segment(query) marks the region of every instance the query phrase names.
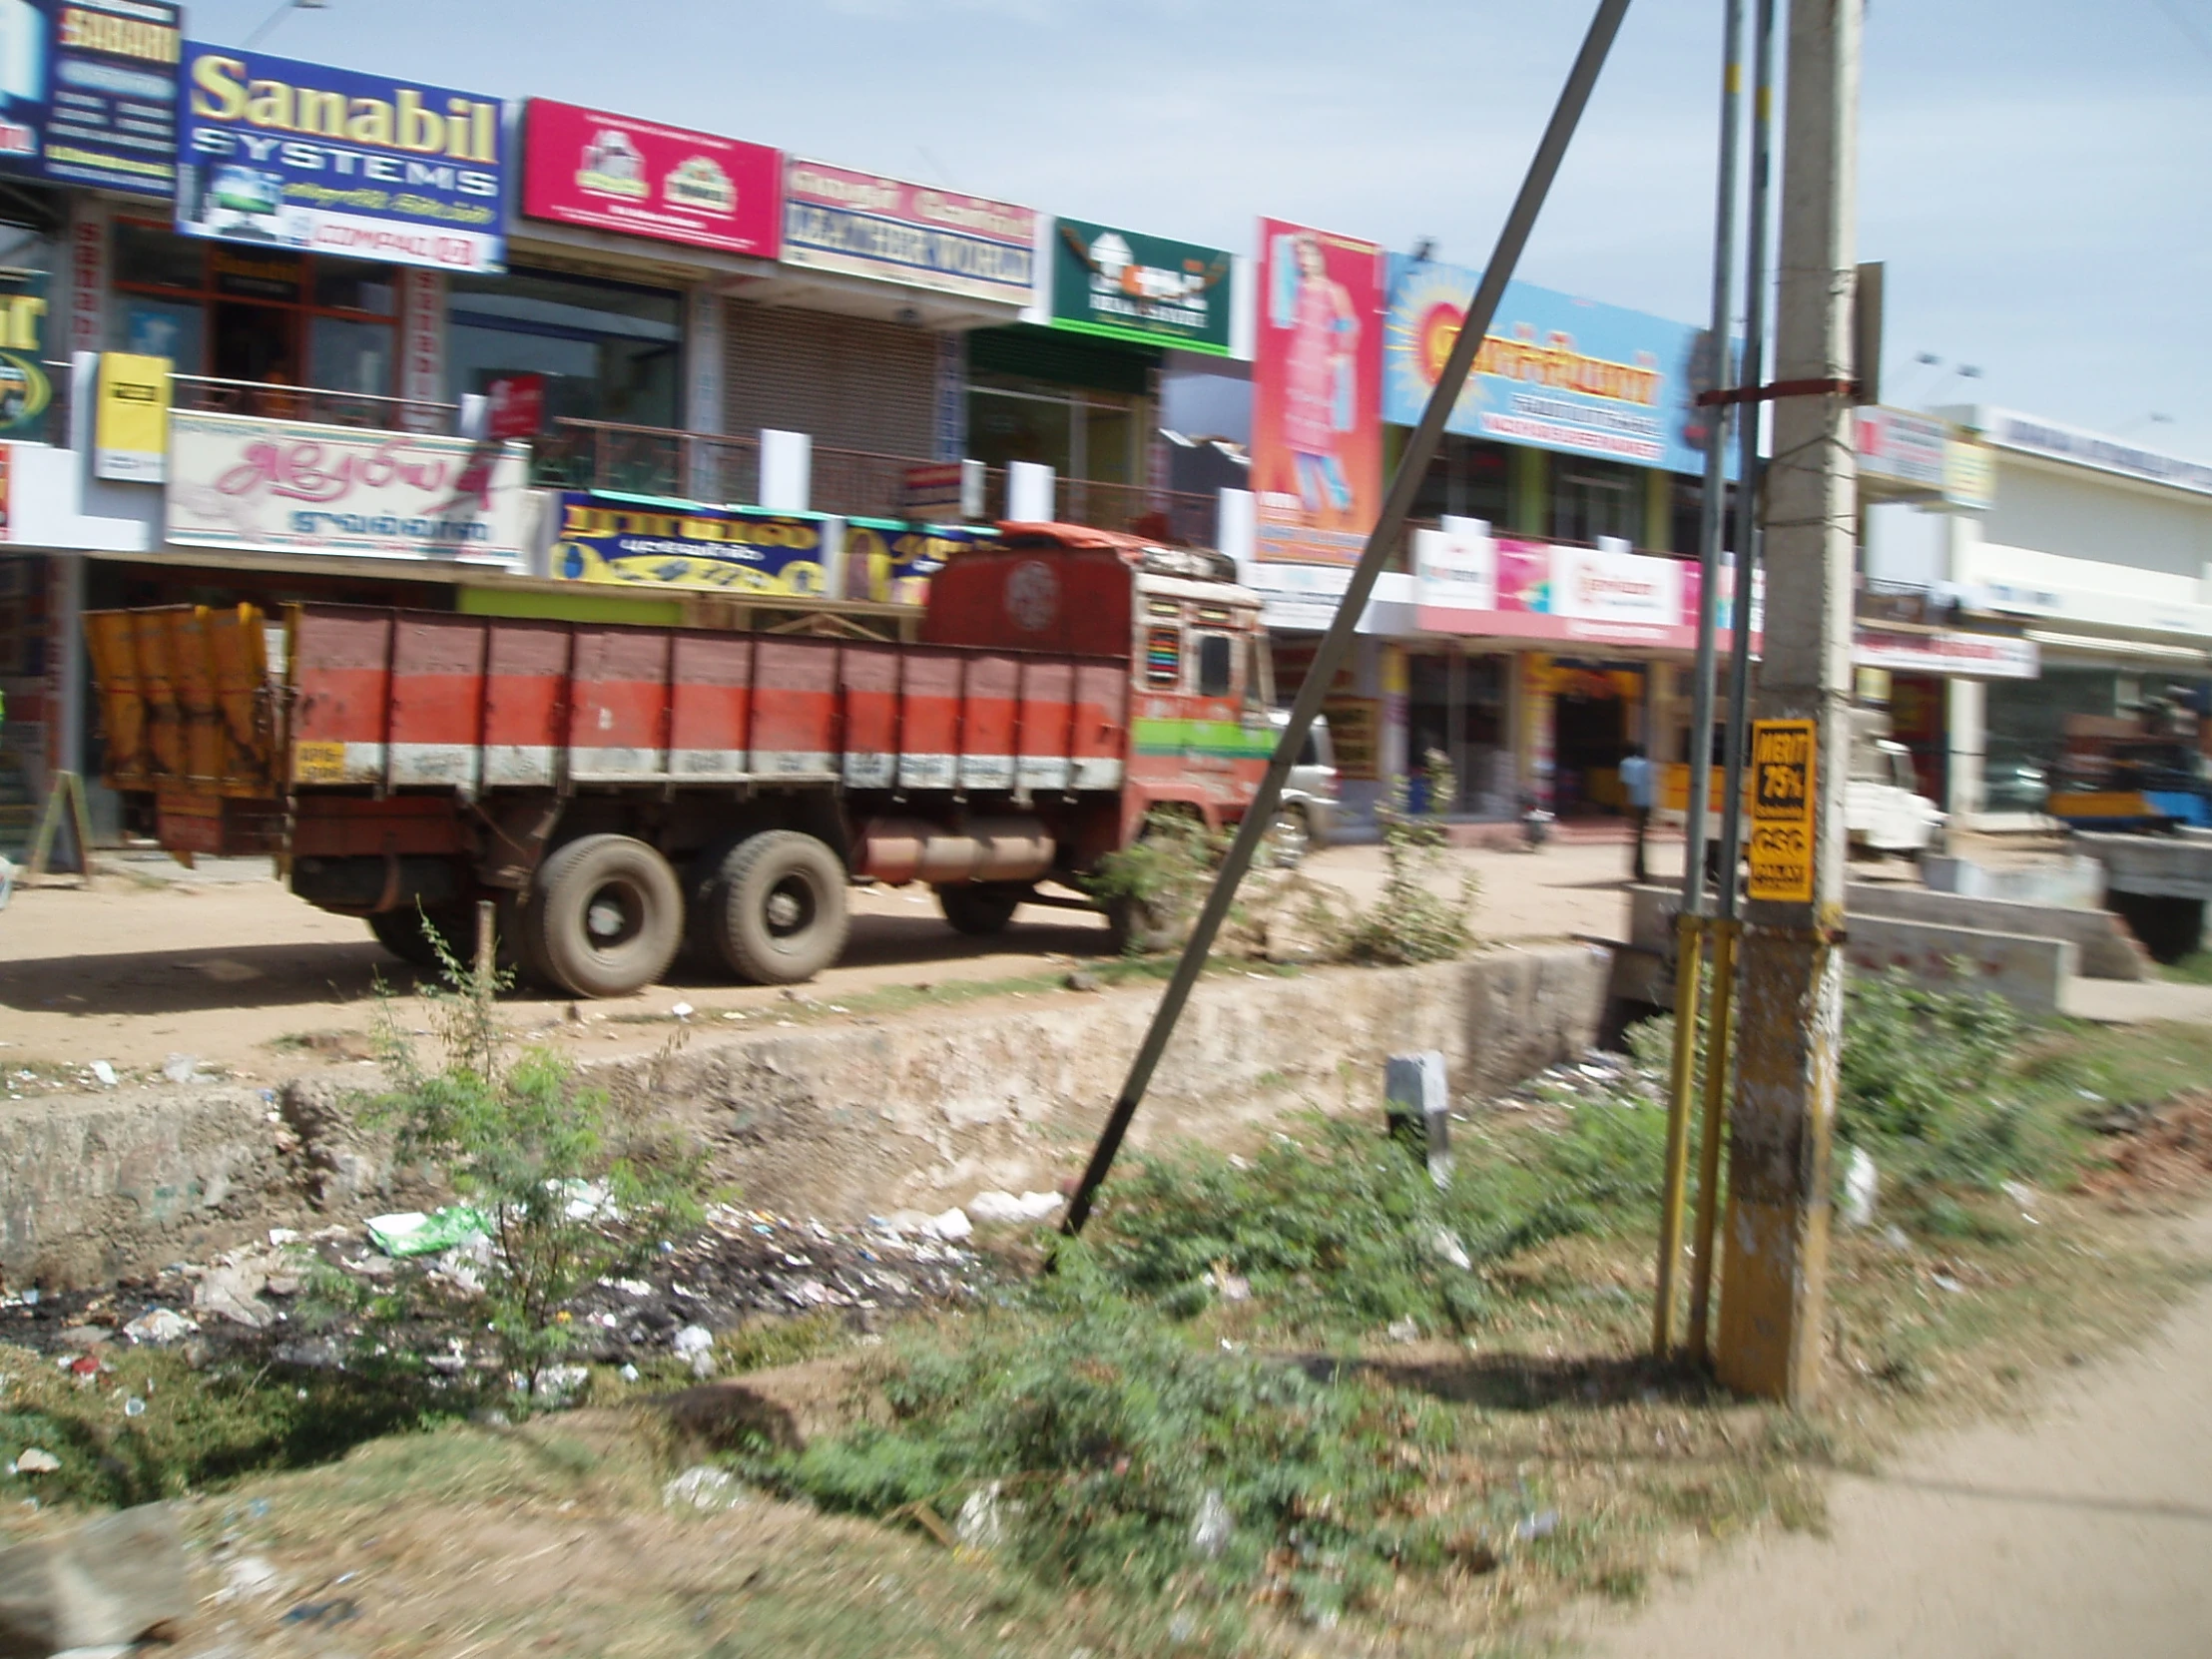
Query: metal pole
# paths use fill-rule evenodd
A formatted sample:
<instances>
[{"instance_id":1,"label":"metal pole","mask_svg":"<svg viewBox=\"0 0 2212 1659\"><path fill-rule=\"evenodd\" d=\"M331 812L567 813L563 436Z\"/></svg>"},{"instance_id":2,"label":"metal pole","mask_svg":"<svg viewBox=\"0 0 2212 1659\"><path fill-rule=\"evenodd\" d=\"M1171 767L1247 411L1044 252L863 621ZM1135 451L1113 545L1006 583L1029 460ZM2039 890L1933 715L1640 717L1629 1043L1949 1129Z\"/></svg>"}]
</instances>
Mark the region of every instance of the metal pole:
<instances>
[{"instance_id":1,"label":"metal pole","mask_svg":"<svg viewBox=\"0 0 2212 1659\"><path fill-rule=\"evenodd\" d=\"M1720 936L1714 951L1716 981L1726 972L1730 982L1716 985L1714 1013L1708 1023L1707 1073L1693 1242L1689 1348L1694 1359L1706 1353L1718 1203L1718 1173L1734 1020L1734 968L1739 955L1738 890L1749 702L1750 643L1760 544L1760 403L1745 404L1737 430L1739 452L1729 696L1715 929ZM1742 384L1757 388L1763 379L1768 291L1768 238L1772 185L1775 0L1758 0L1755 16L1751 199L1746 256L1746 339Z\"/></svg>"},{"instance_id":2,"label":"metal pole","mask_svg":"<svg viewBox=\"0 0 2212 1659\"><path fill-rule=\"evenodd\" d=\"M1272 819L1285 780L1353 638L1384 562L1394 548L1452 411L1625 15L1630 0L1601 0L1423 414L1407 441L1379 516L1291 712L1273 757L1243 820L1071 1202L1062 1230L1068 1237L1080 1233L1236 893Z\"/></svg>"},{"instance_id":3,"label":"metal pole","mask_svg":"<svg viewBox=\"0 0 2212 1659\"><path fill-rule=\"evenodd\" d=\"M1856 473L1852 304L1855 277L1856 140L1862 0L1794 0L1790 12L1773 446L1765 512L1770 560L1755 756L1758 813L1741 944L1740 1054L1733 1105L1716 1371L1723 1384L1803 1408L1821 1395L1829 1217L1830 1154L1842 1035L1844 910Z\"/></svg>"},{"instance_id":4,"label":"metal pole","mask_svg":"<svg viewBox=\"0 0 2212 1659\"><path fill-rule=\"evenodd\" d=\"M1732 404L1715 403L1705 444L1705 468L1699 539L1700 580L1690 740L1686 758L1689 783L1677 958L1674 1048L1669 1080L1667 1142L1653 1321L1653 1353L1662 1360L1672 1351L1676 1278L1680 1261L1690 1113L1703 978L1705 863L1715 670L1715 625L1721 537L1725 522L1725 473ZM1716 390L1730 385L1738 132L1738 109L1741 98L1742 0L1729 0L1726 5L1710 334Z\"/></svg>"}]
</instances>

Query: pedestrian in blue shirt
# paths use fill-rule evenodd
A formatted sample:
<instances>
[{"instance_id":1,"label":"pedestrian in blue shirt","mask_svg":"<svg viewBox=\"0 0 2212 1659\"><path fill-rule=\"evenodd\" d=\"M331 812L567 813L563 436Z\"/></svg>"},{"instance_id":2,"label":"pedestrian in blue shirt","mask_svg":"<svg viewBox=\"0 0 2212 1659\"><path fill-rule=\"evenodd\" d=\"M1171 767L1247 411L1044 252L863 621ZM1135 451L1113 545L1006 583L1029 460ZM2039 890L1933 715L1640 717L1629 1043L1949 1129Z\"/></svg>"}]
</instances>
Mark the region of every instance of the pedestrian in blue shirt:
<instances>
[{"instance_id":1,"label":"pedestrian in blue shirt","mask_svg":"<svg viewBox=\"0 0 2212 1659\"><path fill-rule=\"evenodd\" d=\"M1653 767L1640 746L1631 745L1619 765L1618 773L1629 809L1633 828L1632 880L1640 884L1647 880L1646 838L1652 804Z\"/></svg>"}]
</instances>

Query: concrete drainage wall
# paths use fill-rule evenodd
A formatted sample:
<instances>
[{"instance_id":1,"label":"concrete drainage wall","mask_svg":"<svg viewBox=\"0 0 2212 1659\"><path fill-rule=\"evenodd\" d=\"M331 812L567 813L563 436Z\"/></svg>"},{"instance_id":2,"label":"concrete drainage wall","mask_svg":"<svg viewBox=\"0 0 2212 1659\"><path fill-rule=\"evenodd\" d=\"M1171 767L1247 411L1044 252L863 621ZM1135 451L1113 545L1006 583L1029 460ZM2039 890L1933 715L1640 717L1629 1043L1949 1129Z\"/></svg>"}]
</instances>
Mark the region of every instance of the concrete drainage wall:
<instances>
[{"instance_id":1,"label":"concrete drainage wall","mask_svg":"<svg viewBox=\"0 0 2212 1659\"><path fill-rule=\"evenodd\" d=\"M1161 992L1150 985L1094 995L1056 994L1019 1006L699 1038L673 1055L596 1061L586 1071L631 1108L672 1120L711 1149L713 1174L753 1206L831 1219L964 1202L979 1187L1042 1187L1081 1164ZM0 1263L9 1284L89 1285L221 1248L274 1226L354 1217L431 1196L393 1170L387 1147L355 1126L351 1100L375 1081L365 1067L300 1077L275 1093L220 1087L46 1101L0 1113ZM1459 1097L1497 1092L1594 1041L1611 965L1602 948L1503 949L1468 960L1409 969L1328 969L1288 978L1221 976L1202 983L1158 1072L1132 1144L1232 1137L1303 1103L1329 1108L1377 1106L1382 1056L1394 1050L1440 1048Z\"/></svg>"}]
</instances>

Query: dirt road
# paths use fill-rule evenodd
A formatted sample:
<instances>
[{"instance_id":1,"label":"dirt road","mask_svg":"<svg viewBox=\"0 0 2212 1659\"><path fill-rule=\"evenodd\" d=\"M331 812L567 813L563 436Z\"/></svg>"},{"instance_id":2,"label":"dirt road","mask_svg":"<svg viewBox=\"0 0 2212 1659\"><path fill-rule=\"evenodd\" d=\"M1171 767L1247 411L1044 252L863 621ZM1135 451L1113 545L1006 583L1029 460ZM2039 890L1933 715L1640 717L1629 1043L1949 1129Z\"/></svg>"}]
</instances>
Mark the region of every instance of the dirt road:
<instances>
[{"instance_id":1,"label":"dirt road","mask_svg":"<svg viewBox=\"0 0 2212 1659\"><path fill-rule=\"evenodd\" d=\"M2027 1423L1993 1423L1908 1446L1875 1476L1840 1478L1833 1491L1831 1536L1765 1536L1674 1590L1627 1623L1590 1631L1593 1652L1639 1659L1702 1659L1739 1654L1828 1659L2081 1659L2092 1654L2152 1659L2197 1659L2212 1651L2212 1292L2199 1292L2144 1349L2096 1364L2055 1383ZM2212 1255L2212 1214L2187 1230L2193 1254Z\"/></svg>"},{"instance_id":2,"label":"dirt road","mask_svg":"<svg viewBox=\"0 0 2212 1659\"><path fill-rule=\"evenodd\" d=\"M88 892L69 884L20 889L0 922L0 1063L108 1061L120 1067L158 1066L177 1051L239 1072L291 1073L313 1057L270 1046L304 1033L365 1031L377 977L406 986L412 975L371 940L363 922L315 910L243 859L192 878L150 854ZM806 989L825 1003L886 986L1030 974L1108 950L1103 919L1086 911L1029 907L997 939L968 939L945 925L927 888L854 890L852 939L842 962ZM1539 854L1461 849L1450 854L1451 870L1471 869L1482 882L1475 920L1482 936L1503 941L1615 934L1623 924L1623 845L1552 845ZM703 1017L773 1006L779 993L689 974L680 967L666 985L594 1004L588 1029L563 1024L568 999L525 992L512 999L513 1018L589 1042L594 1053L658 1046L668 1030L624 1021L689 1002ZM1311 872L1368 902L1382 886L1382 861L1375 846L1347 846L1315 854ZM1655 867L1676 869L1679 849L1657 851Z\"/></svg>"}]
</instances>

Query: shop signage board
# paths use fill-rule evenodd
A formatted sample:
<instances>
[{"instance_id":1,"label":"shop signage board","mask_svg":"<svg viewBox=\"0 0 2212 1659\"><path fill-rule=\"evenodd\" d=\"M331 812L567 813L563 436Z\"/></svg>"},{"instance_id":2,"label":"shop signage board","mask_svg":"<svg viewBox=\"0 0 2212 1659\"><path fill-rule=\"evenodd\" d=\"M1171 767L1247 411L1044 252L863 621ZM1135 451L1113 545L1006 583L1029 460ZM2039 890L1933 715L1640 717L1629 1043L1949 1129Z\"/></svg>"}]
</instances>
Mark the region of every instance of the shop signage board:
<instances>
[{"instance_id":1,"label":"shop signage board","mask_svg":"<svg viewBox=\"0 0 2212 1659\"><path fill-rule=\"evenodd\" d=\"M739 506L722 507L603 492L562 492L549 569L553 576L570 580L777 594L826 594L833 520L817 515Z\"/></svg>"},{"instance_id":2,"label":"shop signage board","mask_svg":"<svg viewBox=\"0 0 2212 1659\"><path fill-rule=\"evenodd\" d=\"M48 276L41 272L0 271L0 440L44 441L54 388L45 365L52 336Z\"/></svg>"},{"instance_id":3,"label":"shop signage board","mask_svg":"<svg viewBox=\"0 0 2212 1659\"><path fill-rule=\"evenodd\" d=\"M1255 557L1263 561L1354 566L1380 511L1382 486L1380 395L1381 367L1382 250L1373 243L1271 220L1260 221L1260 313L1256 321L1251 487L1255 495Z\"/></svg>"},{"instance_id":4,"label":"shop signage board","mask_svg":"<svg viewBox=\"0 0 2212 1659\"><path fill-rule=\"evenodd\" d=\"M175 217L178 229L188 235L451 271L497 272L503 269L506 147L499 100L476 94L192 42L185 47L184 98Z\"/></svg>"},{"instance_id":5,"label":"shop signage board","mask_svg":"<svg viewBox=\"0 0 2212 1659\"><path fill-rule=\"evenodd\" d=\"M1052 239L1052 324L1057 328L1226 357L1230 353L1234 259L1225 251L1063 218L1056 222Z\"/></svg>"},{"instance_id":6,"label":"shop signage board","mask_svg":"<svg viewBox=\"0 0 2212 1659\"><path fill-rule=\"evenodd\" d=\"M2035 642L2015 636L1966 632L1908 633L1866 629L1857 634L1852 655L1855 665L1894 672L1952 678L2035 680L2040 676L2039 650Z\"/></svg>"},{"instance_id":7,"label":"shop signage board","mask_svg":"<svg viewBox=\"0 0 2212 1659\"><path fill-rule=\"evenodd\" d=\"M1715 384L1713 354L1706 330L1513 280L1506 292L1446 428L1464 435L1688 473L1701 474L1711 411L1696 406L1695 395ZM1480 275L1463 268L1391 254L1383 343L1382 418L1395 425L1415 425L1443 368Z\"/></svg>"},{"instance_id":8,"label":"shop signage board","mask_svg":"<svg viewBox=\"0 0 2212 1659\"><path fill-rule=\"evenodd\" d=\"M1471 528L1450 527L1415 531L1413 539L1417 603L1420 610L1471 613L1495 612L1497 605L1497 575L1496 544L1485 525Z\"/></svg>"},{"instance_id":9,"label":"shop signage board","mask_svg":"<svg viewBox=\"0 0 2212 1659\"><path fill-rule=\"evenodd\" d=\"M1674 650L1695 648L1699 569L1688 561L1637 553L1609 545L1587 549L1502 536L1491 541L1493 600L1489 606L1476 605L1471 587L1448 588L1424 578L1417 588L1416 621L1421 631L1477 637L1529 639L1563 644L1640 647ZM1753 647L1758 650L1761 618L1754 612ZM1721 627L1725 629L1728 594L1723 591Z\"/></svg>"},{"instance_id":10,"label":"shop signage board","mask_svg":"<svg viewBox=\"0 0 2212 1659\"><path fill-rule=\"evenodd\" d=\"M1813 898L1813 864L1816 836L1816 724L1808 720L1761 720L1752 722L1750 757L1752 825L1748 849L1749 872L1746 892L1751 899L1808 902Z\"/></svg>"},{"instance_id":11,"label":"shop signage board","mask_svg":"<svg viewBox=\"0 0 2212 1659\"><path fill-rule=\"evenodd\" d=\"M844 540L845 598L918 606L925 603L931 578L960 552L996 540L997 531L978 526L858 518L847 521Z\"/></svg>"},{"instance_id":12,"label":"shop signage board","mask_svg":"<svg viewBox=\"0 0 2212 1659\"><path fill-rule=\"evenodd\" d=\"M915 519L930 520L973 521L983 518L986 479L984 462L967 459L907 466L902 479L901 508Z\"/></svg>"},{"instance_id":13,"label":"shop signage board","mask_svg":"<svg viewBox=\"0 0 2212 1659\"><path fill-rule=\"evenodd\" d=\"M522 212L532 218L772 260L779 250L783 157L777 149L543 99L530 99L525 111Z\"/></svg>"},{"instance_id":14,"label":"shop signage board","mask_svg":"<svg viewBox=\"0 0 2212 1659\"><path fill-rule=\"evenodd\" d=\"M2185 459L2138 447L2097 433L1999 409L1977 409L1974 418L1988 442L1999 447L2070 462L2195 493L2212 495L2212 463Z\"/></svg>"},{"instance_id":15,"label":"shop signage board","mask_svg":"<svg viewBox=\"0 0 2212 1659\"><path fill-rule=\"evenodd\" d=\"M518 566L527 553L526 451L521 444L491 445L435 434L396 433L236 415L174 411L170 417L166 536L174 544L246 551L384 556Z\"/></svg>"},{"instance_id":16,"label":"shop signage board","mask_svg":"<svg viewBox=\"0 0 2212 1659\"><path fill-rule=\"evenodd\" d=\"M485 436L497 440L534 437L543 431L546 397L545 375L523 372L495 376L486 383Z\"/></svg>"},{"instance_id":17,"label":"shop signage board","mask_svg":"<svg viewBox=\"0 0 2212 1659\"><path fill-rule=\"evenodd\" d=\"M163 482L167 473L167 424L173 363L168 357L116 352L101 353L97 383L98 402L95 422L94 475L116 481Z\"/></svg>"},{"instance_id":18,"label":"shop signage board","mask_svg":"<svg viewBox=\"0 0 2212 1659\"><path fill-rule=\"evenodd\" d=\"M167 200L175 190L182 10L164 0L7 0L0 30L0 173Z\"/></svg>"},{"instance_id":19,"label":"shop signage board","mask_svg":"<svg viewBox=\"0 0 2212 1659\"><path fill-rule=\"evenodd\" d=\"M794 158L785 164L785 204L781 259L787 265L879 279L966 297L1027 307L1035 299L1037 215L1030 209Z\"/></svg>"},{"instance_id":20,"label":"shop signage board","mask_svg":"<svg viewBox=\"0 0 2212 1659\"><path fill-rule=\"evenodd\" d=\"M1926 499L1940 499L1944 489L1950 428L1946 421L1908 410L1873 405L1856 410L1856 444L1860 474L1872 493Z\"/></svg>"}]
</instances>

